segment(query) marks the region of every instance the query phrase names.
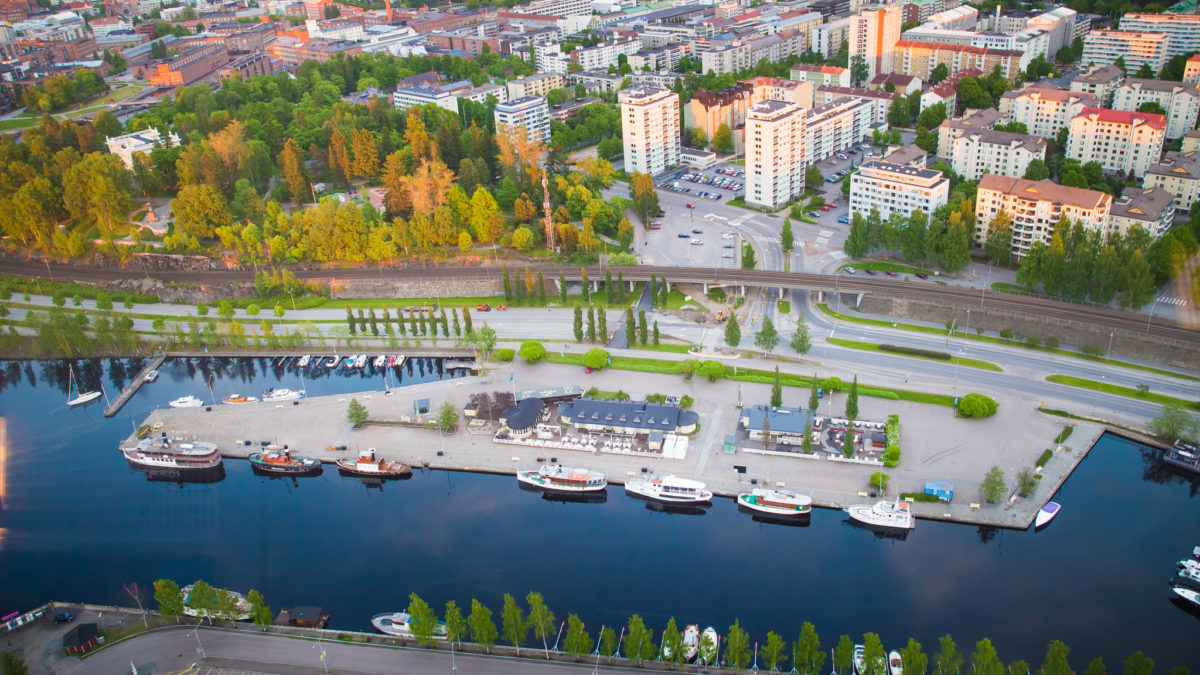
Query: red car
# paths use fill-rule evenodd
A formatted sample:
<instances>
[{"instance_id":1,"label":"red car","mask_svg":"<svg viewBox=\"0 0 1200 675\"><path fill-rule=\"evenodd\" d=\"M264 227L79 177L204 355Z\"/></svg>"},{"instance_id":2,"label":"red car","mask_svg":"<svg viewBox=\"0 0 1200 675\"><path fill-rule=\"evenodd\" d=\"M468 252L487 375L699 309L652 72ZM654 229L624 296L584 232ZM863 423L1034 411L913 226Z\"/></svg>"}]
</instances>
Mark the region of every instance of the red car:
<instances>
[{"instance_id":1,"label":"red car","mask_svg":"<svg viewBox=\"0 0 1200 675\"><path fill-rule=\"evenodd\" d=\"M502 304L501 304L496 307L497 312L498 311L503 311L507 309L506 305Z\"/></svg>"},{"instance_id":2,"label":"red car","mask_svg":"<svg viewBox=\"0 0 1200 675\"><path fill-rule=\"evenodd\" d=\"M828 211L834 208L829 205L824 205L819 209L822 211Z\"/></svg>"},{"instance_id":3,"label":"red car","mask_svg":"<svg viewBox=\"0 0 1200 675\"><path fill-rule=\"evenodd\" d=\"M491 308L489 304L485 303L477 305L477 311L484 312L490 311Z\"/></svg>"},{"instance_id":4,"label":"red car","mask_svg":"<svg viewBox=\"0 0 1200 675\"><path fill-rule=\"evenodd\" d=\"M928 275L923 273L918 272L915 276L916 276L921 279L928 279Z\"/></svg>"},{"instance_id":5,"label":"red car","mask_svg":"<svg viewBox=\"0 0 1200 675\"><path fill-rule=\"evenodd\" d=\"M690 209L694 209L695 208L693 204L692 203L688 203L687 202L686 207Z\"/></svg>"},{"instance_id":6,"label":"red car","mask_svg":"<svg viewBox=\"0 0 1200 675\"><path fill-rule=\"evenodd\" d=\"M585 373L589 374L593 372L593 369L590 367L585 367Z\"/></svg>"},{"instance_id":7,"label":"red car","mask_svg":"<svg viewBox=\"0 0 1200 675\"><path fill-rule=\"evenodd\" d=\"M893 271L889 270L885 270L885 274L890 277L895 277L898 275Z\"/></svg>"}]
</instances>

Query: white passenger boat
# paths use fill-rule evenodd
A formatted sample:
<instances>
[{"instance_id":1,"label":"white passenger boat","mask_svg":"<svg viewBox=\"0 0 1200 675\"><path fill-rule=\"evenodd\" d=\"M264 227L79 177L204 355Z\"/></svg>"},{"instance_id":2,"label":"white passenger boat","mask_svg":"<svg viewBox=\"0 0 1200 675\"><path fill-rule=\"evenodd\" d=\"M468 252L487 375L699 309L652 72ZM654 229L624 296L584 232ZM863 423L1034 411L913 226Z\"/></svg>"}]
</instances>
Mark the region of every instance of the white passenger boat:
<instances>
[{"instance_id":1,"label":"white passenger boat","mask_svg":"<svg viewBox=\"0 0 1200 675\"><path fill-rule=\"evenodd\" d=\"M896 650L892 650L889 654L887 664L890 675L903 675L903 661L900 653Z\"/></svg>"},{"instance_id":2,"label":"white passenger boat","mask_svg":"<svg viewBox=\"0 0 1200 675\"><path fill-rule=\"evenodd\" d=\"M682 643L684 651L685 660L689 663L694 662L697 657L700 644L700 631L697 625L688 625L682 633Z\"/></svg>"},{"instance_id":3,"label":"white passenger boat","mask_svg":"<svg viewBox=\"0 0 1200 675\"><path fill-rule=\"evenodd\" d=\"M175 408L188 408L201 407L205 404L203 400L193 396L188 395L169 402L168 406Z\"/></svg>"},{"instance_id":4,"label":"white passenger boat","mask_svg":"<svg viewBox=\"0 0 1200 675\"><path fill-rule=\"evenodd\" d=\"M775 517L784 518L801 518L811 516L812 502L810 497L785 489L768 489L758 488L749 493L739 494L737 500L740 507L759 512Z\"/></svg>"},{"instance_id":5,"label":"white passenger boat","mask_svg":"<svg viewBox=\"0 0 1200 675\"><path fill-rule=\"evenodd\" d=\"M300 357L297 363L297 367L304 368L309 366L311 361L311 355L304 355Z\"/></svg>"},{"instance_id":6,"label":"white passenger boat","mask_svg":"<svg viewBox=\"0 0 1200 675\"><path fill-rule=\"evenodd\" d=\"M1038 513L1035 520L1035 529L1043 527L1053 520L1061 510L1061 506L1055 502L1049 502L1041 508Z\"/></svg>"},{"instance_id":7,"label":"white passenger boat","mask_svg":"<svg viewBox=\"0 0 1200 675\"><path fill-rule=\"evenodd\" d=\"M375 615L371 621L374 628L380 632L385 634L404 637L413 637L411 618L407 612L390 612ZM435 636L442 637L446 636L446 627L444 622L439 621L434 631Z\"/></svg>"},{"instance_id":8,"label":"white passenger boat","mask_svg":"<svg viewBox=\"0 0 1200 675\"><path fill-rule=\"evenodd\" d=\"M542 466L536 471L523 471L517 473L518 482L544 490L564 492L594 492L606 490L607 480L604 474L586 469L568 468L556 464Z\"/></svg>"},{"instance_id":9,"label":"white passenger boat","mask_svg":"<svg viewBox=\"0 0 1200 675\"><path fill-rule=\"evenodd\" d=\"M381 368L386 365L387 357L384 355L379 355L373 360L372 364L374 368Z\"/></svg>"},{"instance_id":10,"label":"white passenger boat","mask_svg":"<svg viewBox=\"0 0 1200 675\"><path fill-rule=\"evenodd\" d=\"M882 500L872 505L852 505L845 509L852 520L869 527L905 530L912 530L915 526L915 518L910 511L908 504L899 502L892 503Z\"/></svg>"},{"instance_id":11,"label":"white passenger boat","mask_svg":"<svg viewBox=\"0 0 1200 675\"><path fill-rule=\"evenodd\" d=\"M277 388L270 388L263 392L261 399L264 403L280 402L299 399L305 397L305 391L301 389Z\"/></svg>"},{"instance_id":12,"label":"white passenger boat","mask_svg":"<svg viewBox=\"0 0 1200 675\"><path fill-rule=\"evenodd\" d=\"M685 503L689 504L710 503L713 495L711 491L706 489L706 485L701 482L672 475L630 479L625 485L626 493L646 499L668 503Z\"/></svg>"},{"instance_id":13,"label":"white passenger boat","mask_svg":"<svg viewBox=\"0 0 1200 675\"><path fill-rule=\"evenodd\" d=\"M1185 559L1178 562L1178 567L1182 569L1186 569L1191 570L1195 572L1200 571L1200 561L1193 560L1189 559Z\"/></svg>"},{"instance_id":14,"label":"white passenger boat","mask_svg":"<svg viewBox=\"0 0 1200 675\"><path fill-rule=\"evenodd\" d=\"M1200 606L1200 591L1181 585L1172 585L1171 587L1174 593L1175 593L1184 599L1196 605Z\"/></svg>"},{"instance_id":15,"label":"white passenger boat","mask_svg":"<svg viewBox=\"0 0 1200 675\"><path fill-rule=\"evenodd\" d=\"M364 368L366 365L368 356L364 354L356 357L354 362L353 367L360 369Z\"/></svg>"},{"instance_id":16,"label":"white passenger boat","mask_svg":"<svg viewBox=\"0 0 1200 675\"><path fill-rule=\"evenodd\" d=\"M214 443L196 440L189 436L172 438L164 435L140 440L134 447L122 448L122 454L130 464L140 467L155 469L196 470L212 469L220 465L222 461L218 446Z\"/></svg>"},{"instance_id":17,"label":"white passenger boat","mask_svg":"<svg viewBox=\"0 0 1200 675\"><path fill-rule=\"evenodd\" d=\"M705 628L702 633L699 648L699 659L703 664L710 665L715 664L720 647L720 636L714 628L710 626Z\"/></svg>"}]
</instances>

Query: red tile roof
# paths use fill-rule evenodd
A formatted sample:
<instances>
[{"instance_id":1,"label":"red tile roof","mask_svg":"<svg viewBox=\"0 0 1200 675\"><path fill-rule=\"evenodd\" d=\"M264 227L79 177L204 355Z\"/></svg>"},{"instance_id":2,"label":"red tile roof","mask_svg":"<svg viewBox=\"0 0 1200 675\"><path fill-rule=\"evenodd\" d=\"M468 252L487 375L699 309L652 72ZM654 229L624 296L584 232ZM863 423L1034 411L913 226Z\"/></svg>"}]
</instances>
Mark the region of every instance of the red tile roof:
<instances>
[{"instance_id":1,"label":"red tile roof","mask_svg":"<svg viewBox=\"0 0 1200 675\"><path fill-rule=\"evenodd\" d=\"M1139 122L1155 129L1162 130L1165 126L1165 117L1159 114L1138 112L1121 111L1103 108L1089 107L1084 107L1076 117L1094 117L1099 121L1129 125Z\"/></svg>"}]
</instances>

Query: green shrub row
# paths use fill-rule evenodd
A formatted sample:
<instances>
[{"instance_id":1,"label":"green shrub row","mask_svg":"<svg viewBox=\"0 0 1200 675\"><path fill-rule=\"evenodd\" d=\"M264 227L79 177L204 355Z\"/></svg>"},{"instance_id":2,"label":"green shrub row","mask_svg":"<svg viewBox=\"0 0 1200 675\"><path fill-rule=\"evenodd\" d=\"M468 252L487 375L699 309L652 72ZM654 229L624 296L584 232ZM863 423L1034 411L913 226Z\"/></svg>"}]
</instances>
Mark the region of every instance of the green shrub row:
<instances>
[{"instance_id":1,"label":"green shrub row","mask_svg":"<svg viewBox=\"0 0 1200 675\"><path fill-rule=\"evenodd\" d=\"M950 360L952 355L942 352L911 347L887 344L879 344L879 349L882 351L935 359L942 360Z\"/></svg>"},{"instance_id":2,"label":"green shrub row","mask_svg":"<svg viewBox=\"0 0 1200 675\"><path fill-rule=\"evenodd\" d=\"M900 499L911 499L916 502L935 503L939 502L939 498L935 495L920 493L900 493Z\"/></svg>"},{"instance_id":3,"label":"green shrub row","mask_svg":"<svg viewBox=\"0 0 1200 675\"><path fill-rule=\"evenodd\" d=\"M85 299L97 300L103 298L116 302L120 302L130 298L134 303L149 304L161 302L157 296L137 293L114 293L99 287L81 283L52 281L44 279L32 279L0 275L0 299L8 299L14 293L64 297L69 298L79 297Z\"/></svg>"},{"instance_id":4,"label":"green shrub row","mask_svg":"<svg viewBox=\"0 0 1200 675\"><path fill-rule=\"evenodd\" d=\"M1036 464L1037 467L1043 467L1046 463L1053 455L1053 449L1046 449L1037 461Z\"/></svg>"}]
</instances>

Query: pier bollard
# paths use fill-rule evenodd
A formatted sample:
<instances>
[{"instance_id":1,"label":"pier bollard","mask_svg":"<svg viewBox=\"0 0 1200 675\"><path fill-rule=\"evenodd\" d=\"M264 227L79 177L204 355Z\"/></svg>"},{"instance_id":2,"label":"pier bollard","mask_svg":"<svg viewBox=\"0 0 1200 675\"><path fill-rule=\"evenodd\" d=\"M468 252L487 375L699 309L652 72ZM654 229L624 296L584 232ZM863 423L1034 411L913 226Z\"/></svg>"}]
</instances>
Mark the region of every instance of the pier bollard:
<instances>
[{"instance_id":1,"label":"pier bollard","mask_svg":"<svg viewBox=\"0 0 1200 675\"><path fill-rule=\"evenodd\" d=\"M440 457L444 455L444 451L438 450L436 455Z\"/></svg>"}]
</instances>

